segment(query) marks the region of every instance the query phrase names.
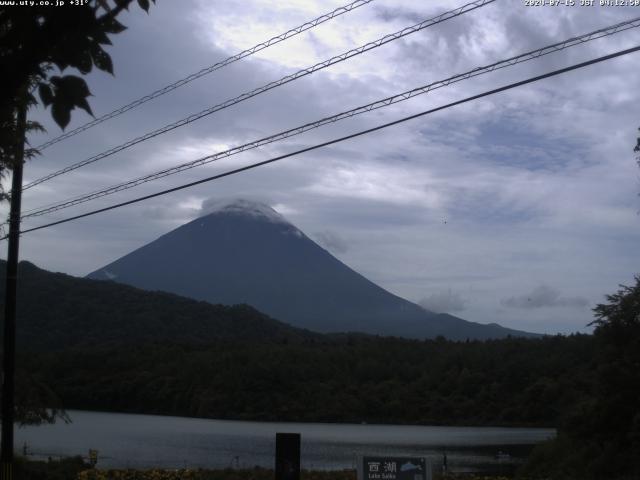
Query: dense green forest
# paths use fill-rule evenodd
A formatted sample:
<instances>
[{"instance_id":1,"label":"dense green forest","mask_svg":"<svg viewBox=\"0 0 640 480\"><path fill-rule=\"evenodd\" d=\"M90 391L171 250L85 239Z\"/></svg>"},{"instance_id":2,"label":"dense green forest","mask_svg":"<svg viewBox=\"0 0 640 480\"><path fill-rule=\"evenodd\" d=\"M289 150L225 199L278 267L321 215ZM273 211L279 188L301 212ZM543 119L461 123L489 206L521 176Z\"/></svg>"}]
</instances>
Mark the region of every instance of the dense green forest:
<instances>
[{"instance_id":1,"label":"dense green forest","mask_svg":"<svg viewBox=\"0 0 640 480\"><path fill-rule=\"evenodd\" d=\"M21 359L22 368L40 375L53 385L67 408L74 408L238 419L303 421L405 423L462 425L521 425L556 426L566 411L593 388L591 376L592 337L587 336L553 337L541 339L509 339L487 342L450 342L443 340L412 341L400 339L345 335L316 340L269 342L219 342L207 346L158 344L118 349L107 348L30 354Z\"/></svg>"}]
</instances>

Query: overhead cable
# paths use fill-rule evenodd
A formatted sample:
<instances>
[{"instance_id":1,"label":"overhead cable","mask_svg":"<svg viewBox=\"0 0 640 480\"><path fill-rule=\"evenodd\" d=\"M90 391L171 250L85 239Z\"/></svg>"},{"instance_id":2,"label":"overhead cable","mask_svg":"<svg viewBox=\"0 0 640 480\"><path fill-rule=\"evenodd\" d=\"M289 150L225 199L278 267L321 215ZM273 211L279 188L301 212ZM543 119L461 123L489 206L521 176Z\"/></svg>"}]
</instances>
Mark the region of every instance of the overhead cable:
<instances>
[{"instance_id":1,"label":"overhead cable","mask_svg":"<svg viewBox=\"0 0 640 480\"><path fill-rule=\"evenodd\" d=\"M54 138L36 147L37 150L42 150L54 144L78 134L106 121L133 109L151 100L170 92L195 80L231 64L241 59L252 55L263 50L348 12L375 0L357 0L349 4L335 9L303 24L271 38L239 53L214 64L155 91L115 110Z\"/></svg>"},{"instance_id":2,"label":"overhead cable","mask_svg":"<svg viewBox=\"0 0 640 480\"><path fill-rule=\"evenodd\" d=\"M26 190L44 182L115 154L135 145L193 122L278 87L358 55L427 28L495 2L497 0L476 0L468 4L388 35L304 69L267 84L211 107L126 142L101 153L66 167L24 185L22 190Z\"/></svg>"},{"instance_id":3,"label":"overhead cable","mask_svg":"<svg viewBox=\"0 0 640 480\"><path fill-rule=\"evenodd\" d=\"M407 91L343 112L238 146L188 162L165 169L96 191L69 199L44 206L37 207L24 212L22 219L50 213L112 194L155 180L228 157L278 141L301 134L307 131L407 100L416 96L426 94L434 90L465 80L531 60L603 37L611 35L640 26L640 17L593 31L589 33L531 51L475 69Z\"/></svg>"},{"instance_id":4,"label":"overhead cable","mask_svg":"<svg viewBox=\"0 0 640 480\"><path fill-rule=\"evenodd\" d=\"M293 152L231 170L226 172L168 189L88 212L21 231L21 233L27 233L47 228L112 210L161 196L198 185L250 170L288 158L368 134L421 117L462 104L548 78L572 71L628 54L639 51L640 45L632 48L627 49L540 75L521 81L517 82L472 96L390 122L345 136L298 150ZM0 240L5 240L7 236L0 238Z\"/></svg>"}]
</instances>

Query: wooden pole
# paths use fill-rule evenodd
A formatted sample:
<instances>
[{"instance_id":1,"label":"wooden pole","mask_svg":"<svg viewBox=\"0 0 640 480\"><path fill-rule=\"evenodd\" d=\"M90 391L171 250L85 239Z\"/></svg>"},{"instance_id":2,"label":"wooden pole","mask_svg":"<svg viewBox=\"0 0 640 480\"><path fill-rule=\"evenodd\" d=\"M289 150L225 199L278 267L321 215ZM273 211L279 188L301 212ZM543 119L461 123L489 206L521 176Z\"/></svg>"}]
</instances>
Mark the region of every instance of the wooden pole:
<instances>
[{"instance_id":1,"label":"wooden pole","mask_svg":"<svg viewBox=\"0 0 640 480\"><path fill-rule=\"evenodd\" d=\"M12 480L13 467L15 399L15 347L16 325L16 299L17 291L20 225L22 184L26 127L26 99L24 98L17 115L16 144L13 168L9 228L4 311L3 364L1 416L2 414L2 425L0 455L1 468L0 473L0 480Z\"/></svg>"}]
</instances>

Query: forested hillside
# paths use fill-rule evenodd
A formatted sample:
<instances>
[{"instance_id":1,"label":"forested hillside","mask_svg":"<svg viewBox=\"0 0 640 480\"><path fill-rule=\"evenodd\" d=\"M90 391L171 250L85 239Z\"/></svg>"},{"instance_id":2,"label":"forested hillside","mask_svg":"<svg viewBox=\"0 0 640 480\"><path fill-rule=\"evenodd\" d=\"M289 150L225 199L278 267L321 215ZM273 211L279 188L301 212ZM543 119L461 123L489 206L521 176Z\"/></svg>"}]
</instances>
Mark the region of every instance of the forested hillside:
<instances>
[{"instance_id":1,"label":"forested hillside","mask_svg":"<svg viewBox=\"0 0 640 480\"><path fill-rule=\"evenodd\" d=\"M126 345L143 345L148 343L203 344L221 339L232 340L259 340L264 341L288 339L293 341L318 336L314 333L295 328L275 320L247 305L226 306L209 304L162 292L150 292L121 284L91 280L45 271L28 262L21 262L19 267L20 283L18 294L18 306L17 333L19 350L33 351L96 347L120 347ZM0 276L4 275L6 262L0 260ZM0 282L0 299L4 296L4 283Z\"/></svg>"},{"instance_id":2,"label":"forested hillside","mask_svg":"<svg viewBox=\"0 0 640 480\"><path fill-rule=\"evenodd\" d=\"M151 345L122 349L106 348L43 353L22 358L23 365L29 370L39 372L52 383L67 408L180 415L232 419L468 425L520 425L557 426L568 409L591 390L591 358L592 338L588 336L552 337L541 339L509 339L486 342L419 341L346 335L294 342L218 342L205 346Z\"/></svg>"}]
</instances>

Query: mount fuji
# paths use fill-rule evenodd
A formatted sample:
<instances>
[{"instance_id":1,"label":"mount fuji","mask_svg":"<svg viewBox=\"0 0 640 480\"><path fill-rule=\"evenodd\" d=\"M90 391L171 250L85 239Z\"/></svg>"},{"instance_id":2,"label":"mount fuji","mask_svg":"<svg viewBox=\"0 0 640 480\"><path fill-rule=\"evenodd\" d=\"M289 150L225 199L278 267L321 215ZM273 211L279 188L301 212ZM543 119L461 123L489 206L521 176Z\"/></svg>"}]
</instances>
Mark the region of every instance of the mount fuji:
<instances>
[{"instance_id":1,"label":"mount fuji","mask_svg":"<svg viewBox=\"0 0 640 480\"><path fill-rule=\"evenodd\" d=\"M248 304L273 317L294 326L321 332L356 332L414 338L433 338L440 335L450 339L483 339L534 335L493 324L481 324L467 321L451 315L430 312L383 289L338 260L266 204L244 200L221 203L212 211L162 236L148 244L89 274L89 278L123 283L147 290L159 290L215 304Z\"/></svg>"}]
</instances>

